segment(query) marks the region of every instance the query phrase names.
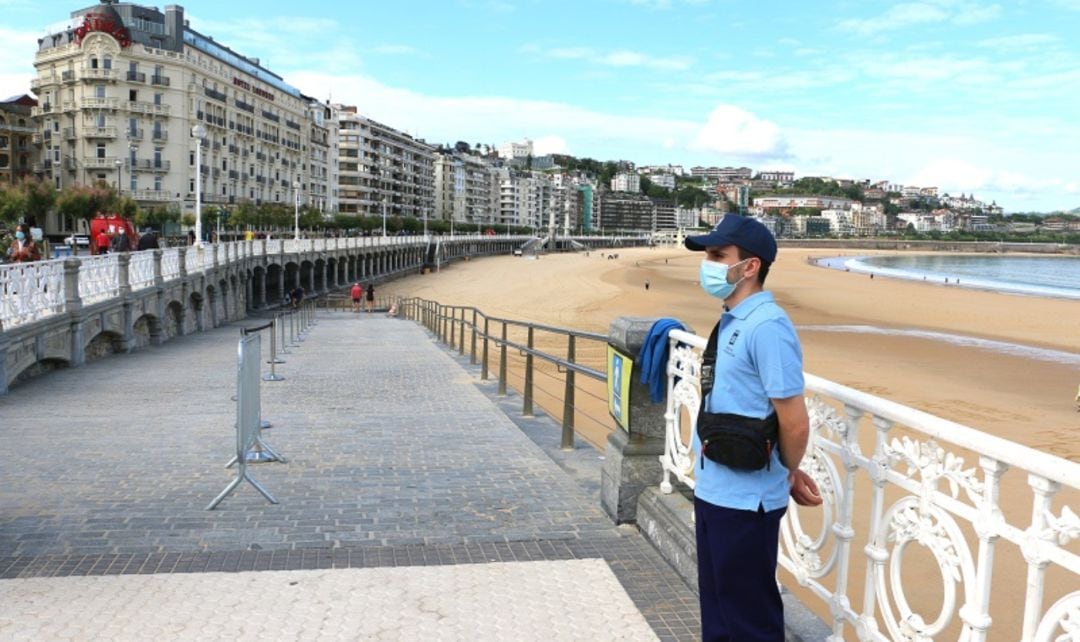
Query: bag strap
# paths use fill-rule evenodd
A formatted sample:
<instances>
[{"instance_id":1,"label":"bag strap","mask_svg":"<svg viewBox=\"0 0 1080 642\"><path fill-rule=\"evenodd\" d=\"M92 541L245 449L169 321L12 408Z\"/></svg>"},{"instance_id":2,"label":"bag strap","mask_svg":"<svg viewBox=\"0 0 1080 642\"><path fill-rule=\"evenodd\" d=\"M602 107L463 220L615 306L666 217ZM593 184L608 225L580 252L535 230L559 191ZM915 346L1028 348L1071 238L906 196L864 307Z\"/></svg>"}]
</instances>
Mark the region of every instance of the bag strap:
<instances>
[{"instance_id":1,"label":"bag strap","mask_svg":"<svg viewBox=\"0 0 1080 642\"><path fill-rule=\"evenodd\" d=\"M720 326L719 320L711 331L705 350L702 355L702 362L700 380L701 401L699 409L699 418L706 408L706 401L713 387L718 338Z\"/></svg>"}]
</instances>

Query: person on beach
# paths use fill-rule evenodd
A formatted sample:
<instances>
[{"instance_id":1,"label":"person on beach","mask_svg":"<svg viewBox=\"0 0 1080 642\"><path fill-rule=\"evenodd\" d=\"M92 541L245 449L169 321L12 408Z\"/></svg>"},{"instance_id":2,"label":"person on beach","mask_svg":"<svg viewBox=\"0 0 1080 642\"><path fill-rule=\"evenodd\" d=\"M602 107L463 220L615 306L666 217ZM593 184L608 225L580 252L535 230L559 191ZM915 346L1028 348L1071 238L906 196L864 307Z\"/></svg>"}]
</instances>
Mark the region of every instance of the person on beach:
<instances>
[{"instance_id":1,"label":"person on beach","mask_svg":"<svg viewBox=\"0 0 1080 642\"><path fill-rule=\"evenodd\" d=\"M798 505L815 506L823 503L814 480L798 467L809 441L809 420L804 399L802 349L791 320L762 286L778 251L773 234L756 219L728 214L709 234L687 237L683 243L689 250L704 252L699 283L708 295L722 300L724 310L717 324L716 359L712 371L712 387L701 408L706 413L720 413L734 422L777 426L777 448L767 447L767 465L757 470L737 469L713 459L728 460L716 448L703 455L700 417L693 441L696 453L695 519L703 641L783 641L785 637L782 601L776 580L779 526L790 496Z\"/></svg>"},{"instance_id":2,"label":"person on beach","mask_svg":"<svg viewBox=\"0 0 1080 642\"><path fill-rule=\"evenodd\" d=\"M363 289L358 282L353 284L351 291L352 308L353 312L358 313L361 311L361 301L363 294Z\"/></svg>"},{"instance_id":3,"label":"person on beach","mask_svg":"<svg viewBox=\"0 0 1080 642\"><path fill-rule=\"evenodd\" d=\"M373 282L368 285L366 289L366 294L367 310L369 313L373 311L374 303L374 284Z\"/></svg>"}]
</instances>

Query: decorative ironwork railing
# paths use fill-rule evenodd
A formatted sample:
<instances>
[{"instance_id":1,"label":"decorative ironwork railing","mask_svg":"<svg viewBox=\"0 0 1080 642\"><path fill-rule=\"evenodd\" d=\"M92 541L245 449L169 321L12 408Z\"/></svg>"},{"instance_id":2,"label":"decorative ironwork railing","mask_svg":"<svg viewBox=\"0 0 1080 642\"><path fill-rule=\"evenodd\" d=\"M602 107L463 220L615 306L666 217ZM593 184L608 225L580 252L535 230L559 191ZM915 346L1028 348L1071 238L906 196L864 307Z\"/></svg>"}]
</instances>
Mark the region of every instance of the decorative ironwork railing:
<instances>
[{"instance_id":1,"label":"decorative ironwork railing","mask_svg":"<svg viewBox=\"0 0 1080 642\"><path fill-rule=\"evenodd\" d=\"M820 601L831 618L832 642L841 642L849 626L858 640L1019 639L1026 641L1073 640L1080 631L1080 520L1070 505L1080 488L1080 465L965 426L807 374L807 405L811 420L811 441L801 466L819 485L825 504L819 509L801 509L792 502L782 524L781 567ZM689 444L700 402L700 361L706 338L675 330L670 335L662 492L673 492L672 477L692 488L696 455ZM992 602L1019 615L1016 631L993 628ZM1011 560L1003 554L1006 543L1013 545ZM1012 504L1000 501L1007 485ZM863 588L853 586L861 569ZM940 586L925 577L940 576Z\"/></svg>"},{"instance_id":2,"label":"decorative ironwork railing","mask_svg":"<svg viewBox=\"0 0 1080 642\"><path fill-rule=\"evenodd\" d=\"M119 254L108 254L80 259L79 271L79 296L84 304L89 304L119 296L121 286L119 276Z\"/></svg>"},{"instance_id":3,"label":"decorative ironwork railing","mask_svg":"<svg viewBox=\"0 0 1080 642\"><path fill-rule=\"evenodd\" d=\"M80 303L91 304L119 296L125 285L135 291L153 286L155 265L154 250L101 256L75 257L23 264L0 265L0 330L35 321L52 314L65 312L68 301L65 295L65 288L77 289ZM292 253L366 247L392 247L423 243L423 237L413 236L372 237L324 239L241 241L161 250L160 272L163 282L181 277L180 256L184 257L184 273L193 274L251 257L280 254L284 251ZM499 241L523 242L529 238L520 236L480 237L458 236L459 239L471 238L472 242ZM121 257L129 257L122 270ZM73 267L66 270L65 264L70 261Z\"/></svg>"},{"instance_id":4,"label":"decorative ironwork railing","mask_svg":"<svg viewBox=\"0 0 1080 642\"><path fill-rule=\"evenodd\" d=\"M36 320L62 311L64 306L64 275L62 262L50 261L46 262L18 263L0 270L0 325L9 326Z\"/></svg>"},{"instance_id":5,"label":"decorative ironwork railing","mask_svg":"<svg viewBox=\"0 0 1080 642\"><path fill-rule=\"evenodd\" d=\"M133 291L153 286L155 278L154 273L154 268L155 258L153 252L143 252L130 253L129 272L129 285Z\"/></svg>"}]
</instances>

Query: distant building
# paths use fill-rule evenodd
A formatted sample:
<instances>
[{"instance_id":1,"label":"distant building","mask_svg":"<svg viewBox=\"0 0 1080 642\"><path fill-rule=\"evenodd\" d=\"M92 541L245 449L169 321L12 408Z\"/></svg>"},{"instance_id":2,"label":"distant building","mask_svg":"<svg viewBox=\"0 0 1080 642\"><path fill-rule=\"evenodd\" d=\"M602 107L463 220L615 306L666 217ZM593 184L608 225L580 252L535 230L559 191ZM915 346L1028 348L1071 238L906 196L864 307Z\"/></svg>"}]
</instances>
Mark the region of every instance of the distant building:
<instances>
[{"instance_id":1,"label":"distant building","mask_svg":"<svg viewBox=\"0 0 1080 642\"><path fill-rule=\"evenodd\" d=\"M759 181L771 183L780 186L791 185L794 181L794 172L769 170L759 172L754 178L755 181Z\"/></svg>"},{"instance_id":2,"label":"distant building","mask_svg":"<svg viewBox=\"0 0 1080 642\"><path fill-rule=\"evenodd\" d=\"M691 169L691 177L700 178L715 182L727 183L745 180L750 180L752 175L752 169L747 167L741 167L737 168L731 167L703 167L699 166Z\"/></svg>"},{"instance_id":3,"label":"distant building","mask_svg":"<svg viewBox=\"0 0 1080 642\"><path fill-rule=\"evenodd\" d=\"M618 192L627 192L640 193L640 177L638 174L629 172L618 172L611 181L611 190Z\"/></svg>"},{"instance_id":4,"label":"distant building","mask_svg":"<svg viewBox=\"0 0 1080 642\"><path fill-rule=\"evenodd\" d=\"M37 106L37 101L28 95L12 96L0 102L0 184L11 183L30 175L39 155L36 147L31 143L35 136L39 136L31 118L31 109Z\"/></svg>"},{"instance_id":5,"label":"distant building","mask_svg":"<svg viewBox=\"0 0 1080 642\"><path fill-rule=\"evenodd\" d=\"M533 155L533 142L528 139L521 143L515 142L506 143L498 146L497 151L498 156L505 159L524 158Z\"/></svg>"},{"instance_id":6,"label":"distant building","mask_svg":"<svg viewBox=\"0 0 1080 642\"><path fill-rule=\"evenodd\" d=\"M652 200L645 195L628 192L605 191L599 194L598 201L600 213L601 228L607 233L618 232L642 232L654 230L657 222L657 209ZM674 229L674 208L671 207L670 227Z\"/></svg>"},{"instance_id":7,"label":"distant building","mask_svg":"<svg viewBox=\"0 0 1080 642\"><path fill-rule=\"evenodd\" d=\"M660 174L654 174L650 176L650 179L653 184L671 190L675 190L676 184L675 176L671 174L666 174L662 173Z\"/></svg>"},{"instance_id":8,"label":"distant building","mask_svg":"<svg viewBox=\"0 0 1080 642\"><path fill-rule=\"evenodd\" d=\"M498 172L481 157L447 151L436 155L434 166L435 174L435 203L434 218L461 223L489 224L495 222L499 206L500 185Z\"/></svg>"},{"instance_id":9,"label":"distant building","mask_svg":"<svg viewBox=\"0 0 1080 642\"><path fill-rule=\"evenodd\" d=\"M851 208L853 201L849 199L835 197L817 196L771 196L754 198L753 205L763 211L779 211L797 208L830 209L840 209L847 210Z\"/></svg>"}]
</instances>

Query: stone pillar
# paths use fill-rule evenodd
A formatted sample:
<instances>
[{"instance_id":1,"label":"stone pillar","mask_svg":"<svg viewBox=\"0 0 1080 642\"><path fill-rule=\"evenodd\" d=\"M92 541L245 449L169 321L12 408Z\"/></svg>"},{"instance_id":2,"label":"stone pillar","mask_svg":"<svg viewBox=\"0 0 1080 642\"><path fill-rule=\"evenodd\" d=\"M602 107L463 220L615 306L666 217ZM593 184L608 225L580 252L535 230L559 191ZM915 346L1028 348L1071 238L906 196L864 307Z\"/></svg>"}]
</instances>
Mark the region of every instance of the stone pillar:
<instances>
[{"instance_id":1,"label":"stone pillar","mask_svg":"<svg viewBox=\"0 0 1080 642\"><path fill-rule=\"evenodd\" d=\"M659 458L664 452L665 418L665 403L650 403L648 385L640 383L640 365L637 360L639 351L656 318L618 317L610 324L608 336L609 344L634 359L629 399L622 401L629 414L629 430L619 427L608 437L601 479L601 503L608 515L617 523L636 522L638 497L647 487L659 485L663 477Z\"/></svg>"},{"instance_id":2,"label":"stone pillar","mask_svg":"<svg viewBox=\"0 0 1080 642\"><path fill-rule=\"evenodd\" d=\"M181 247L176 249L178 256L178 262L179 274L181 279L185 278L188 274L186 263L186 257L187 255L186 248Z\"/></svg>"},{"instance_id":3,"label":"stone pillar","mask_svg":"<svg viewBox=\"0 0 1080 642\"><path fill-rule=\"evenodd\" d=\"M155 286L159 286L163 285L162 264L162 257L163 251L160 249L153 249L153 282Z\"/></svg>"},{"instance_id":4,"label":"stone pillar","mask_svg":"<svg viewBox=\"0 0 1080 642\"><path fill-rule=\"evenodd\" d=\"M85 355L83 321L81 313L82 305L79 289L79 273L80 261L76 259L66 259L63 264L64 268L65 310L71 316L70 331L70 363L73 368L85 364Z\"/></svg>"}]
</instances>

